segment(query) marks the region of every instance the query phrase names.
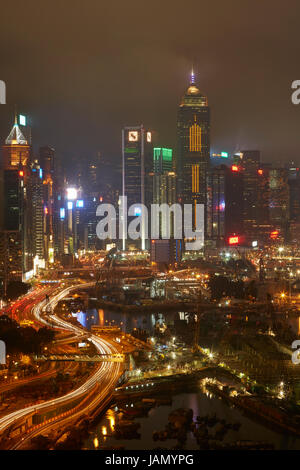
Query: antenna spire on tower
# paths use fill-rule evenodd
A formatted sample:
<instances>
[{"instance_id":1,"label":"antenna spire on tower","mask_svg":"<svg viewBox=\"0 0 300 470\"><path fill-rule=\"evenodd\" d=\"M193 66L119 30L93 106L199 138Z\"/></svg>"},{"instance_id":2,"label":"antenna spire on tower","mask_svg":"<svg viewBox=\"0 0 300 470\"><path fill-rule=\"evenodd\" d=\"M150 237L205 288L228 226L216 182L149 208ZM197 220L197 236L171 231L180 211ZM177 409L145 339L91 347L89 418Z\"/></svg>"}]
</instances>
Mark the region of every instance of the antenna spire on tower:
<instances>
[{"instance_id":1,"label":"antenna spire on tower","mask_svg":"<svg viewBox=\"0 0 300 470\"><path fill-rule=\"evenodd\" d=\"M18 123L17 110L17 106L15 103L14 110L14 124L17 125Z\"/></svg>"},{"instance_id":2,"label":"antenna spire on tower","mask_svg":"<svg viewBox=\"0 0 300 470\"><path fill-rule=\"evenodd\" d=\"M195 85L195 77L194 70L193 66L191 71L190 78L190 83L191 85Z\"/></svg>"}]
</instances>

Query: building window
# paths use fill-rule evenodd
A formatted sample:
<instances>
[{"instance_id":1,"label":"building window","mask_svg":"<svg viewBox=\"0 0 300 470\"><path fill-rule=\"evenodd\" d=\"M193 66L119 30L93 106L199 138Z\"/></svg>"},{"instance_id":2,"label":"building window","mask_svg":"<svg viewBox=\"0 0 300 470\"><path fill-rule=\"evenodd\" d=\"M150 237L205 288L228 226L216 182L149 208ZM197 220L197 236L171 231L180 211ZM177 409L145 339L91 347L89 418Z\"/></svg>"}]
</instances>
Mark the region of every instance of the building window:
<instances>
[{"instance_id":1,"label":"building window","mask_svg":"<svg viewBox=\"0 0 300 470\"><path fill-rule=\"evenodd\" d=\"M195 123L189 128L189 150L192 152L200 152L201 150L201 127Z\"/></svg>"}]
</instances>

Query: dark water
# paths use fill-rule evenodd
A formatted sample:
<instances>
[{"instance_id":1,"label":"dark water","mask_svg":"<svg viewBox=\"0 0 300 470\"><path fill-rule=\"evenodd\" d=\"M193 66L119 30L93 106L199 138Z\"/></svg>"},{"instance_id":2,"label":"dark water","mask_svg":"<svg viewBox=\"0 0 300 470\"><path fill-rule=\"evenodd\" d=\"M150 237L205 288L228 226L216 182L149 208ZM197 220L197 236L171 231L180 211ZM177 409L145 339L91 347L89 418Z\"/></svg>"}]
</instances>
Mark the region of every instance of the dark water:
<instances>
[{"instance_id":1,"label":"dark water","mask_svg":"<svg viewBox=\"0 0 300 470\"><path fill-rule=\"evenodd\" d=\"M135 328L147 330L149 334L153 333L156 322L164 322L168 325L174 325L175 320L183 320L189 318L189 313L183 312L151 313L131 313L113 312L108 310L98 309L88 309L87 312L81 312L77 314L78 321L85 327L90 330L91 326L94 325L107 326L112 325L120 327L124 332L129 333ZM291 317L288 321L295 334L295 340L300 330L300 317Z\"/></svg>"},{"instance_id":2,"label":"dark water","mask_svg":"<svg viewBox=\"0 0 300 470\"><path fill-rule=\"evenodd\" d=\"M215 413L219 419L224 419L228 422L232 423L237 421L242 424L238 432L231 430L226 434L223 442L233 442L237 440L248 440L261 441L272 443L276 449L281 449L300 450L300 439L282 435L246 417L239 409L231 407L219 398L212 396L210 397L200 391L197 393L185 393L174 396L172 406L160 406L150 410L148 417L135 419L135 422L139 422L141 425L139 432L141 436L140 439L117 440L111 435L116 419L115 411L109 410L98 425L95 428L83 446L89 449L95 449L95 442L99 444L99 448L110 446L120 446L130 450L139 450L144 449L149 450L154 448L161 447L170 449L176 445L176 440L167 440L163 442L158 441L154 442L152 436L154 430L162 430L168 422L168 415L172 409L183 408L192 408L194 412L194 420L198 414L199 416ZM185 447L186 450L195 450L199 448L195 439L192 434L189 434ZM96 437L98 442L94 441Z\"/></svg>"},{"instance_id":3,"label":"dark water","mask_svg":"<svg viewBox=\"0 0 300 470\"><path fill-rule=\"evenodd\" d=\"M232 442L238 440L251 440L272 443L276 449L300 449L300 439L280 434L245 416L241 410L232 407L217 397L211 396L209 397L201 391L197 392L181 394L174 396L172 406L162 406L151 409L147 418L136 418L135 421L141 424L139 431L141 435L140 439L126 440L118 440L110 436L113 428L112 423L116 422L117 417L113 411L109 410L94 430L83 446L91 449L95 448L94 441L96 437L99 446L123 446L127 449L150 449L159 447L170 448L176 446L176 441L172 440L153 442L152 435L154 430L162 430L168 422L168 416L171 410L182 407L187 408L192 408L195 416L216 413L218 418L232 423L238 421L242 424L238 432L230 430L224 438L224 442ZM152 314L135 314L92 309L78 315L78 319L82 325L89 329L94 325L114 325L120 327L124 332L129 333L135 328L146 329L150 335L154 332L154 327L157 321L173 325L176 320L187 318L187 314L180 312L169 312L165 314L158 313ZM189 434L186 446L187 450L199 449L193 436ZM103 435L102 429L108 434Z\"/></svg>"},{"instance_id":4,"label":"dark water","mask_svg":"<svg viewBox=\"0 0 300 470\"><path fill-rule=\"evenodd\" d=\"M157 313L152 314L150 313L142 314L144 313L130 313L114 312L107 310L88 309L86 313L81 312L77 314L77 319L82 325L88 329L90 329L92 325L108 326L112 325L120 327L124 332L129 333L135 328L147 330L149 334L153 333L156 322L165 322L173 325L176 319L183 319L187 317L187 314L183 312L169 312L165 314Z\"/></svg>"}]
</instances>

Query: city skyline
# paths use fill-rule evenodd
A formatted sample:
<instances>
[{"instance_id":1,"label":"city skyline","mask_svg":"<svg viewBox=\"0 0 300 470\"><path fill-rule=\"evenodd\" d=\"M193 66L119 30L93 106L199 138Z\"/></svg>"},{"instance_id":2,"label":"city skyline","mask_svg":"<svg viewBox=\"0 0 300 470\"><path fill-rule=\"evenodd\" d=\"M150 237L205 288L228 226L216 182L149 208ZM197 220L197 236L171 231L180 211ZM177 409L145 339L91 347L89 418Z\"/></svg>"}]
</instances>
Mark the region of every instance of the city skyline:
<instances>
[{"instance_id":1,"label":"city skyline","mask_svg":"<svg viewBox=\"0 0 300 470\"><path fill-rule=\"evenodd\" d=\"M298 59L300 1L258 0L166 1L105 3L98 0L16 1L1 8L0 58L0 450L49 451L74 450L95 451L98 464L125 464L140 469L155 464L199 464L203 450L300 450L300 150L299 133L300 99L300 65Z\"/></svg>"}]
</instances>

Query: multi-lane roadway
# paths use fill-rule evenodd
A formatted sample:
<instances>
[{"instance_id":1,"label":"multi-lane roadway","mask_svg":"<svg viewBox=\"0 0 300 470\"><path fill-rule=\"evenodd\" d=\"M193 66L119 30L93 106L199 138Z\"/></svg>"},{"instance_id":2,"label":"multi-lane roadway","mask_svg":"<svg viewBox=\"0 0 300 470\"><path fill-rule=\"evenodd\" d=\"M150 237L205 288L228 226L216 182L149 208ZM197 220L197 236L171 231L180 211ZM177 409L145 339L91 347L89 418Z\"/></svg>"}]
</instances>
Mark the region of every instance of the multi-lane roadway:
<instances>
[{"instance_id":1,"label":"multi-lane roadway","mask_svg":"<svg viewBox=\"0 0 300 470\"><path fill-rule=\"evenodd\" d=\"M15 422L34 414L45 412L70 403L84 397L94 390L96 386L99 386L99 391L83 409L75 411L74 416L69 414L65 420L58 418L61 426L64 421L69 421L78 417L82 414L87 414L109 399L122 372L120 363L112 362L102 362L92 374L81 386L65 395L45 402L27 407L23 409L17 410L5 416L0 419L0 433L15 423ZM89 283L64 288L55 293L47 300L44 298L39 300L32 308L32 312L37 322L46 325L64 330L71 333L75 336L81 337L86 331L84 329L69 323L52 314L45 313L46 306L50 306L52 310L59 301L75 289L89 287L93 284ZM118 352L115 346L108 341L91 334L89 334L89 341L93 343L97 350L101 354L114 354ZM23 435L22 442L23 442L33 435L43 431L43 427L39 427L36 431L33 429L27 437ZM45 424L45 428L49 429L49 426L55 426L55 422L50 425L49 423Z\"/></svg>"}]
</instances>

